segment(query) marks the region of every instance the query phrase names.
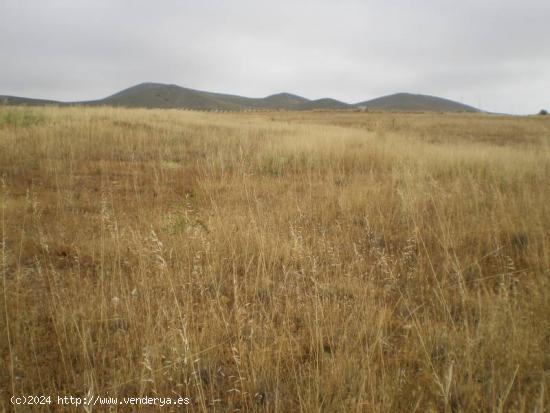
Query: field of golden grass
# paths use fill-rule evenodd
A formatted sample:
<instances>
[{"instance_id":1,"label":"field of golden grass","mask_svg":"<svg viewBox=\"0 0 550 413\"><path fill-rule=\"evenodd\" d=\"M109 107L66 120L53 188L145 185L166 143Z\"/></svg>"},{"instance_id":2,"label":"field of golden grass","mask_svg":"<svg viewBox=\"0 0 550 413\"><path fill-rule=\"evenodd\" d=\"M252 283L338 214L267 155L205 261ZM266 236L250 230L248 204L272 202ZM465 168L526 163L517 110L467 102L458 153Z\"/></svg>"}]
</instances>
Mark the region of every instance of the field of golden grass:
<instances>
[{"instance_id":1,"label":"field of golden grass","mask_svg":"<svg viewBox=\"0 0 550 413\"><path fill-rule=\"evenodd\" d=\"M0 108L0 410L12 411L11 395L170 397L178 395L192 399L184 411L357 412L541 412L550 408L550 117L514 117L456 114L391 114L331 112L207 113L170 110L134 110L103 108ZM20 406L16 411L182 411L168 407L98 407Z\"/></svg>"}]
</instances>

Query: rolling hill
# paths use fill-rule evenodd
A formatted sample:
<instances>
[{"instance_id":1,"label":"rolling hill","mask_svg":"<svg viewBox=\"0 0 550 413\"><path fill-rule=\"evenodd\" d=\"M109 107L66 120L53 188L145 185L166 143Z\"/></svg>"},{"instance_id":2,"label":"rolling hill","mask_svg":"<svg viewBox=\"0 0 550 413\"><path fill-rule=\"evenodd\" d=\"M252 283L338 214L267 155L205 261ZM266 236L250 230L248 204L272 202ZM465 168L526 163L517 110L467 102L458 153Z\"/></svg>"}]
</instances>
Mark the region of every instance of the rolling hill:
<instances>
[{"instance_id":1,"label":"rolling hill","mask_svg":"<svg viewBox=\"0 0 550 413\"><path fill-rule=\"evenodd\" d=\"M251 99L229 95L224 95L193 90L175 85L170 85L154 83L143 83L138 85L125 89L103 99L92 101L78 102L78 104L91 105L101 105L131 107L154 108L187 108L201 110L223 109L224 110L239 110L248 106Z\"/></svg>"},{"instance_id":2,"label":"rolling hill","mask_svg":"<svg viewBox=\"0 0 550 413\"><path fill-rule=\"evenodd\" d=\"M259 107L265 108L282 109L298 109L311 101L303 97L288 93L278 93L259 100L262 102L258 102Z\"/></svg>"},{"instance_id":3,"label":"rolling hill","mask_svg":"<svg viewBox=\"0 0 550 413\"><path fill-rule=\"evenodd\" d=\"M234 111L259 109L282 110L345 110L363 108L376 111L428 111L451 112L480 112L476 108L453 101L433 96L404 93L400 93L365 101L355 104L350 104L329 98L312 100L289 93L280 93L261 98L252 98L228 94L215 93L191 89L169 84L153 83L141 83L118 92L105 98L91 101L65 102L9 96L0 96L0 103L15 105L99 105L144 108L177 108L197 110L229 110Z\"/></svg>"},{"instance_id":4,"label":"rolling hill","mask_svg":"<svg viewBox=\"0 0 550 413\"><path fill-rule=\"evenodd\" d=\"M479 112L479 109L454 101L438 97L426 95L405 93L398 93L358 103L354 106L360 107L364 107L370 110L383 111L429 111L452 112Z\"/></svg>"},{"instance_id":5,"label":"rolling hill","mask_svg":"<svg viewBox=\"0 0 550 413\"><path fill-rule=\"evenodd\" d=\"M351 105L334 99L328 98L324 98L322 99L308 101L300 105L297 109L302 110L336 110L351 109L354 107Z\"/></svg>"},{"instance_id":6,"label":"rolling hill","mask_svg":"<svg viewBox=\"0 0 550 413\"><path fill-rule=\"evenodd\" d=\"M21 97L2 95L0 95L0 104L15 105L41 106L48 105L57 105L61 103L53 100L39 99Z\"/></svg>"},{"instance_id":7,"label":"rolling hill","mask_svg":"<svg viewBox=\"0 0 550 413\"><path fill-rule=\"evenodd\" d=\"M338 109L349 108L350 105L331 99L321 99L312 101L303 97L287 93L282 93L268 96L264 98L251 98L233 95L208 92L185 88L175 85L168 85L152 83L145 83L129 88L103 99L92 102L80 102L86 104L93 104L132 107L169 108L185 108L205 110L232 110L265 109L303 110L324 109Z\"/></svg>"}]
</instances>

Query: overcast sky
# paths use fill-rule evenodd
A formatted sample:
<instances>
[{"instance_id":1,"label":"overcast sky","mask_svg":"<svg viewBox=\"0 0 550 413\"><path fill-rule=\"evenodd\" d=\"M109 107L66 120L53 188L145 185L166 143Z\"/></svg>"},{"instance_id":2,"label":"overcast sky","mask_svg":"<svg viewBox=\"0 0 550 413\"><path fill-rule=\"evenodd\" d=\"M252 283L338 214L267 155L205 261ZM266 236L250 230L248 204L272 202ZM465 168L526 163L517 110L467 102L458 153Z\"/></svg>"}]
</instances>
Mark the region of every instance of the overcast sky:
<instances>
[{"instance_id":1,"label":"overcast sky","mask_svg":"<svg viewBox=\"0 0 550 413\"><path fill-rule=\"evenodd\" d=\"M442 96L493 111L516 113L533 113L550 106L550 0L364 0L314 1L286 0L270 1L224 0L0 0L0 94L67 100L79 100L101 98L134 84L149 81L175 84L196 89L258 97L285 91L311 98L332 97L351 103L401 91Z\"/></svg>"}]
</instances>

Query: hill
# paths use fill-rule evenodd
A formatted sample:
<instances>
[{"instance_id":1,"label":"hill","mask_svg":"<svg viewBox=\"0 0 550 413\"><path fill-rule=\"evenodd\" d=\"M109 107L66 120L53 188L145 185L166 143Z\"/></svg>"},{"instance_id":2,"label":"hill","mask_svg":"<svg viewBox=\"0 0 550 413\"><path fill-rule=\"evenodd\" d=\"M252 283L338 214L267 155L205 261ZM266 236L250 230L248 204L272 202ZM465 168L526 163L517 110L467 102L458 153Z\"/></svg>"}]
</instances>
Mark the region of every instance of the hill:
<instances>
[{"instance_id":1,"label":"hill","mask_svg":"<svg viewBox=\"0 0 550 413\"><path fill-rule=\"evenodd\" d=\"M280 93L278 94L274 94L259 100L258 107L263 108L270 109L268 108L277 109L296 109L309 102L309 100L303 97L288 93Z\"/></svg>"},{"instance_id":2,"label":"hill","mask_svg":"<svg viewBox=\"0 0 550 413\"><path fill-rule=\"evenodd\" d=\"M457 102L451 100L433 96L418 94L402 93L398 93L358 103L354 106L383 111L428 111L451 112L479 112L479 109Z\"/></svg>"},{"instance_id":3,"label":"hill","mask_svg":"<svg viewBox=\"0 0 550 413\"><path fill-rule=\"evenodd\" d=\"M328 98L316 100L310 100L303 97L287 93L281 93L268 96L264 98L251 98L234 95L215 93L185 88L178 86L153 83L145 83L129 88L101 100L83 103L115 106L161 108L186 108L204 110L236 110L259 109L305 110L324 109L349 109L351 105Z\"/></svg>"},{"instance_id":4,"label":"hill","mask_svg":"<svg viewBox=\"0 0 550 413\"><path fill-rule=\"evenodd\" d=\"M206 92L185 88L175 85L170 85L154 83L143 83L126 89L100 100L79 103L84 104L118 106L129 107L162 108L185 108L203 110L210 110L214 109L225 110L238 110L246 108L252 104L253 99L245 98L239 96L227 95Z\"/></svg>"},{"instance_id":5,"label":"hill","mask_svg":"<svg viewBox=\"0 0 550 413\"><path fill-rule=\"evenodd\" d=\"M39 99L20 97L12 96L0 95L0 104L15 105L41 106L50 105L58 105L62 103L53 100Z\"/></svg>"},{"instance_id":6,"label":"hill","mask_svg":"<svg viewBox=\"0 0 550 413\"><path fill-rule=\"evenodd\" d=\"M229 110L233 111L257 109L280 110L339 110L354 109L360 107L381 111L414 111L463 112L480 112L476 108L446 99L427 95L400 93L361 102L353 105L330 98L312 100L296 95L288 93L280 93L261 98L252 98L229 94L215 93L187 88L171 84L151 83L141 83L118 92L105 98L91 101L71 102L62 102L51 100L37 99L9 96L0 96L0 102L12 105L100 105L124 107L149 108L177 108L197 110Z\"/></svg>"},{"instance_id":7,"label":"hill","mask_svg":"<svg viewBox=\"0 0 550 413\"><path fill-rule=\"evenodd\" d=\"M308 101L300 105L297 109L302 110L336 110L349 109L353 108L353 106L343 102L334 99L328 98L321 99Z\"/></svg>"}]
</instances>

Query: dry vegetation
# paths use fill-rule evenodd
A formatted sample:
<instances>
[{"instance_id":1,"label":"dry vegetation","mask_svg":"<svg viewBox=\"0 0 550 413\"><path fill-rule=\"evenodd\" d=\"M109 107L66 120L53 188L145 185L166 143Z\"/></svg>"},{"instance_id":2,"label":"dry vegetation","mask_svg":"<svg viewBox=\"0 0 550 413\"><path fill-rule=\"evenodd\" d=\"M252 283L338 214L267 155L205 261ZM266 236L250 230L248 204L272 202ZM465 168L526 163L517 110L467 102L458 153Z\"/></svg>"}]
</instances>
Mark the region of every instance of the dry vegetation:
<instances>
[{"instance_id":1,"label":"dry vegetation","mask_svg":"<svg viewBox=\"0 0 550 413\"><path fill-rule=\"evenodd\" d=\"M253 113L227 114L98 108L0 108L0 276L0 410L11 410L10 395L190 396L192 411L493 412L542 412L550 406L550 117L515 118L479 115L332 113ZM172 411L168 408L141 407L141 411Z\"/></svg>"}]
</instances>

